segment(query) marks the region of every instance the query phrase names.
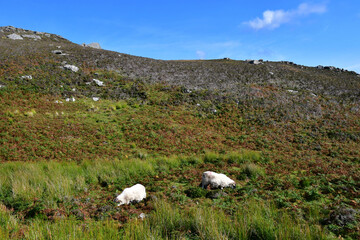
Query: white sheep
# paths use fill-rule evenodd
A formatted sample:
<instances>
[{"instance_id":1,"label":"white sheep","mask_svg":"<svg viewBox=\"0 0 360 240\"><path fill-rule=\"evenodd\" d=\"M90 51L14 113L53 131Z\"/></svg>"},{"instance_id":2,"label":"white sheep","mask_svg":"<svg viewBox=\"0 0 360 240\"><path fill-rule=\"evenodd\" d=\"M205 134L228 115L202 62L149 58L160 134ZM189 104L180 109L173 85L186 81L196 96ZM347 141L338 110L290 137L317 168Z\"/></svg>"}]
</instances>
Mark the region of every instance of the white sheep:
<instances>
[{"instance_id":1,"label":"white sheep","mask_svg":"<svg viewBox=\"0 0 360 240\"><path fill-rule=\"evenodd\" d=\"M140 184L137 184L129 188L125 188L121 194L116 197L115 202L119 202L118 206L125 204L127 205L131 203L132 202L138 202L146 198L146 193L145 188L144 186Z\"/></svg>"},{"instance_id":2,"label":"white sheep","mask_svg":"<svg viewBox=\"0 0 360 240\"><path fill-rule=\"evenodd\" d=\"M202 178L201 187L206 189L209 184L212 189L218 188L222 189L226 187L228 187L235 188L236 184L235 181L234 181L225 175L220 173L221 174L210 171L207 171L203 173Z\"/></svg>"}]
</instances>

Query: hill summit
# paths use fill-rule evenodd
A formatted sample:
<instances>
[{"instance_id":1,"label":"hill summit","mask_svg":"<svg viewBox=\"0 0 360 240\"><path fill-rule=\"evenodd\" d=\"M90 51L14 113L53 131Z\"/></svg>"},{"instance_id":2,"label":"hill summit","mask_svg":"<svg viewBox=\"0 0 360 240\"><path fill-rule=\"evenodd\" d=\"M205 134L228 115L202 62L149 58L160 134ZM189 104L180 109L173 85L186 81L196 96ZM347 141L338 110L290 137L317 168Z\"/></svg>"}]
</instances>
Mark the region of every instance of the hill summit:
<instances>
[{"instance_id":1,"label":"hill summit","mask_svg":"<svg viewBox=\"0 0 360 240\"><path fill-rule=\"evenodd\" d=\"M166 61L134 56L100 49L96 44L96 48L86 47L71 42L58 35L28 30L9 26L0 28L0 48L2 60L20 57L29 57L35 55L41 55L49 61L56 63L58 68L64 62L72 65L113 71L125 77L145 81L149 83L163 83L174 86L182 86L190 90L207 90L220 92L240 99L254 86L271 87L280 90L288 90L300 92L307 94L323 95L348 99L359 100L360 78L357 73L330 66L307 67L286 61L278 62L255 60L232 60L227 58L210 60L178 60ZM85 85L85 81L73 76L71 84L80 85Z\"/></svg>"}]
</instances>

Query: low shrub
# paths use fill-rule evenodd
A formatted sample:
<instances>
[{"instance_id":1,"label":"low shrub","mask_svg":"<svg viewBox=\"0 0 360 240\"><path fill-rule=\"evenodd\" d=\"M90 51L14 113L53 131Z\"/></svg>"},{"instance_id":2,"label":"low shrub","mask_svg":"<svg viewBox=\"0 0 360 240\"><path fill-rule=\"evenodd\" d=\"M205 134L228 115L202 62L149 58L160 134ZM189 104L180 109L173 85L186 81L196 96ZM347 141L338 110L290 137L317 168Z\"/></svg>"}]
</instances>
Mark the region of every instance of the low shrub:
<instances>
[{"instance_id":1,"label":"low shrub","mask_svg":"<svg viewBox=\"0 0 360 240\"><path fill-rule=\"evenodd\" d=\"M205 197L207 193L207 191L206 190L199 187L191 187L186 190L185 189L185 193L188 197L193 198L198 198Z\"/></svg>"},{"instance_id":2,"label":"low shrub","mask_svg":"<svg viewBox=\"0 0 360 240\"><path fill-rule=\"evenodd\" d=\"M243 166L243 170L242 174L246 175L247 177L252 179L260 176L264 176L265 174L265 170L261 167L253 163L248 163L250 164L246 164Z\"/></svg>"}]
</instances>

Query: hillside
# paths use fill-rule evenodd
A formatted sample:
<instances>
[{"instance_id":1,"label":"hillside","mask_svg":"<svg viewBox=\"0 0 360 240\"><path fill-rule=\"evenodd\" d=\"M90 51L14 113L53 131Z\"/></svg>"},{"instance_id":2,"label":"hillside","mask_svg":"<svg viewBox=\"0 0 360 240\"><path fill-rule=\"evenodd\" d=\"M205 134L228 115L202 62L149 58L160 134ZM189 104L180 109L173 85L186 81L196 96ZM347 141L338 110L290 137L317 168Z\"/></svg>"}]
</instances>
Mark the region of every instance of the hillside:
<instances>
[{"instance_id":1,"label":"hillside","mask_svg":"<svg viewBox=\"0 0 360 240\"><path fill-rule=\"evenodd\" d=\"M75 239L119 238L132 239L331 239L339 238L359 239L360 177L360 76L356 73L333 67L308 67L289 62L258 61L253 62L227 59L203 60L158 60L79 45L57 35L10 27L0 27L0 162L0 238L29 239L61 239L71 235ZM224 173L236 181L236 189L213 190L199 188L202 172L208 170ZM112 201L124 188L139 182L146 186L148 195L144 202L119 207ZM138 217L145 212L145 220Z\"/></svg>"}]
</instances>

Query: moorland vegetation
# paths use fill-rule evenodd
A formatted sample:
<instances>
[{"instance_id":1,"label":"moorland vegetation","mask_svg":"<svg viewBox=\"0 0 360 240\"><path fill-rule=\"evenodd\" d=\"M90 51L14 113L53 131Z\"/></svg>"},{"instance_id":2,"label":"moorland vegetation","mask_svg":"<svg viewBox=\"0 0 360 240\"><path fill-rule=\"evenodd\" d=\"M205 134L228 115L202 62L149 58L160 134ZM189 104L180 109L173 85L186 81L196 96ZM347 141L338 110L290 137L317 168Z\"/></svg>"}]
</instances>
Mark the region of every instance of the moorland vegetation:
<instances>
[{"instance_id":1,"label":"moorland vegetation","mask_svg":"<svg viewBox=\"0 0 360 240\"><path fill-rule=\"evenodd\" d=\"M267 62L257 65L232 60L164 61L140 57L77 45L59 36L3 26L0 34L0 239L280 239L359 239L360 177L360 77L354 72L315 68L283 62ZM224 173L236 181L236 188L220 190L203 189L199 187L202 173L209 170ZM148 197L143 202L119 207L113 200L123 189L141 182L146 188ZM39 35L42 39L28 38L13 40L6 37L11 33ZM64 68L65 63L78 66L77 72ZM55 54L53 50L61 50L62 54ZM104 83L100 86L95 79ZM146 218L139 217L142 212Z\"/></svg>"}]
</instances>

